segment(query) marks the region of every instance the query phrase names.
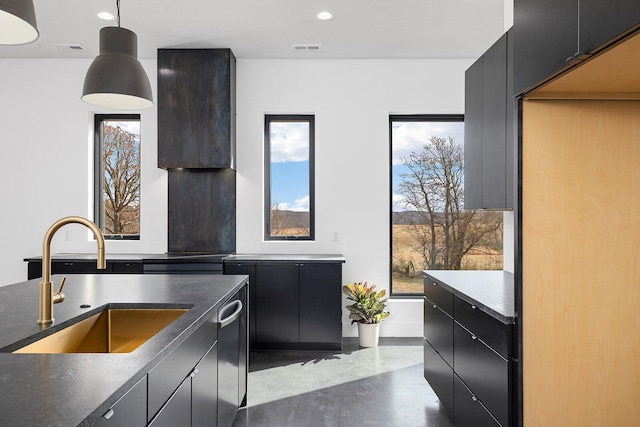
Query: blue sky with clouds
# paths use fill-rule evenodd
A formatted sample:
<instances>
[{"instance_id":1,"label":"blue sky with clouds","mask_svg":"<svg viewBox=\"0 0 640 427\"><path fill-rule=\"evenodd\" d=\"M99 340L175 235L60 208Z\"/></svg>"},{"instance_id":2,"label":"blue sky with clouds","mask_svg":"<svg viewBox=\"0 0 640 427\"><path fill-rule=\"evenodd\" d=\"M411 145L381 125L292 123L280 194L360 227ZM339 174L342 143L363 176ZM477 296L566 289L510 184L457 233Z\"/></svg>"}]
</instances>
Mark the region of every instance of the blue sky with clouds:
<instances>
[{"instance_id":1,"label":"blue sky with clouds","mask_svg":"<svg viewBox=\"0 0 640 427\"><path fill-rule=\"evenodd\" d=\"M280 210L309 211L309 124L305 122L272 122L270 123L271 173L271 204L278 203Z\"/></svg>"},{"instance_id":2,"label":"blue sky with clouds","mask_svg":"<svg viewBox=\"0 0 640 427\"><path fill-rule=\"evenodd\" d=\"M393 190L392 201L392 211L396 212L408 210L403 203L403 197L397 193L397 189L398 185L401 180L400 175L406 172L407 168L402 165L401 159L409 156L411 152L417 152L421 151L425 143L428 143L432 136L443 137L453 136L459 143L464 144L464 122L417 122L397 121L392 123L392 186Z\"/></svg>"}]
</instances>

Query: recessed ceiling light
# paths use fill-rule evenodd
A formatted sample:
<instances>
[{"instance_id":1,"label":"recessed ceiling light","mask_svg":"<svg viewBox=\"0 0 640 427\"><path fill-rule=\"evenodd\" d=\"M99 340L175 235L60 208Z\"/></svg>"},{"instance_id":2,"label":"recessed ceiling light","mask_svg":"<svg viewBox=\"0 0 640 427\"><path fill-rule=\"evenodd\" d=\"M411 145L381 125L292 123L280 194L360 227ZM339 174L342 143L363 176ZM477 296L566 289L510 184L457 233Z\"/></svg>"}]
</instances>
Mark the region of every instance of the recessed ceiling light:
<instances>
[{"instance_id":1,"label":"recessed ceiling light","mask_svg":"<svg viewBox=\"0 0 640 427\"><path fill-rule=\"evenodd\" d=\"M105 11L103 11L96 14L100 19L107 20L112 20L115 18L113 14L109 12Z\"/></svg>"},{"instance_id":2,"label":"recessed ceiling light","mask_svg":"<svg viewBox=\"0 0 640 427\"><path fill-rule=\"evenodd\" d=\"M321 11L316 15L318 19L323 20L331 20L335 18L334 14L328 11Z\"/></svg>"}]
</instances>

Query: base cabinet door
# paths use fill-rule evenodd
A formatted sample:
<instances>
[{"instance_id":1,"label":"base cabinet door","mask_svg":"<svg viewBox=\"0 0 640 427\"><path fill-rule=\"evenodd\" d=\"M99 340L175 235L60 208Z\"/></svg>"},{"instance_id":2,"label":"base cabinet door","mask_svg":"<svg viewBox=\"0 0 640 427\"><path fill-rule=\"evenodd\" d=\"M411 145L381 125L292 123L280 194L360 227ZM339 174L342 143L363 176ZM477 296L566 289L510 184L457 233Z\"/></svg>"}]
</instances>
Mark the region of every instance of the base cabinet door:
<instances>
[{"instance_id":1,"label":"base cabinet door","mask_svg":"<svg viewBox=\"0 0 640 427\"><path fill-rule=\"evenodd\" d=\"M256 268L256 274L259 282L256 287L256 343L297 343L299 339L299 307L298 266L294 264L258 264Z\"/></svg>"},{"instance_id":2,"label":"base cabinet door","mask_svg":"<svg viewBox=\"0 0 640 427\"><path fill-rule=\"evenodd\" d=\"M164 427L191 426L191 379L187 377L148 426L155 427Z\"/></svg>"},{"instance_id":3,"label":"base cabinet door","mask_svg":"<svg viewBox=\"0 0 640 427\"><path fill-rule=\"evenodd\" d=\"M217 346L215 343L194 369L191 375L192 379L192 394L191 398L192 426L197 427L201 427L208 426L215 427L217 420L217 404L218 400L217 381L218 376L217 369L218 362L217 351Z\"/></svg>"},{"instance_id":4,"label":"base cabinet door","mask_svg":"<svg viewBox=\"0 0 640 427\"><path fill-rule=\"evenodd\" d=\"M142 427L147 425L147 377L145 377L137 383L104 414L94 425L100 427Z\"/></svg>"},{"instance_id":5,"label":"base cabinet door","mask_svg":"<svg viewBox=\"0 0 640 427\"><path fill-rule=\"evenodd\" d=\"M342 277L342 266L338 264L299 264L300 270L299 280L300 295L299 342L304 343L334 343L336 348L340 348L342 335L341 303L342 293L341 289Z\"/></svg>"},{"instance_id":6,"label":"base cabinet door","mask_svg":"<svg viewBox=\"0 0 640 427\"><path fill-rule=\"evenodd\" d=\"M424 344L424 376L440 400L442 405L450 416L454 417L454 397L453 380L454 374L451 368L442 358L432 346L425 339Z\"/></svg>"},{"instance_id":7,"label":"base cabinet door","mask_svg":"<svg viewBox=\"0 0 640 427\"><path fill-rule=\"evenodd\" d=\"M491 415L485 408L480 400L468 389L460 378L454 374L454 388L455 410L454 418L456 427L502 427Z\"/></svg>"}]
</instances>

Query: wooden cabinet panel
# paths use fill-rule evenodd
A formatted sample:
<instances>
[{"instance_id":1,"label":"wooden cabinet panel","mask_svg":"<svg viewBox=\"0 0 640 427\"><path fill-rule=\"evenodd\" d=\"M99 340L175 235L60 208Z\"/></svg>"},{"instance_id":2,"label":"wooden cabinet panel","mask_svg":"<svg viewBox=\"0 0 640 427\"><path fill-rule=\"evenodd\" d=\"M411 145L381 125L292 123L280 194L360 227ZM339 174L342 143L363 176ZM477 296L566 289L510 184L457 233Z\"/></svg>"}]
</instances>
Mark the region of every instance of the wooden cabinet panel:
<instances>
[{"instance_id":1,"label":"wooden cabinet panel","mask_svg":"<svg viewBox=\"0 0 640 427\"><path fill-rule=\"evenodd\" d=\"M219 168L234 167L235 143L235 58L230 49L158 49L158 165L162 168Z\"/></svg>"},{"instance_id":2,"label":"wooden cabinet panel","mask_svg":"<svg viewBox=\"0 0 640 427\"><path fill-rule=\"evenodd\" d=\"M501 427L499 423L493 418L483 405L481 401L467 388L462 380L458 376L454 374L453 379L455 406L455 413L454 417L456 427Z\"/></svg>"},{"instance_id":3,"label":"wooden cabinet panel","mask_svg":"<svg viewBox=\"0 0 640 427\"><path fill-rule=\"evenodd\" d=\"M300 331L299 342L318 343L333 343L340 349L342 334L342 320L341 316L342 310L341 304L342 298L342 266L338 264L300 264Z\"/></svg>"},{"instance_id":4,"label":"wooden cabinet panel","mask_svg":"<svg viewBox=\"0 0 640 427\"><path fill-rule=\"evenodd\" d=\"M146 376L137 383L104 414L94 425L98 427L143 427L147 425L147 378Z\"/></svg>"},{"instance_id":5,"label":"wooden cabinet panel","mask_svg":"<svg viewBox=\"0 0 640 427\"><path fill-rule=\"evenodd\" d=\"M424 337L452 368L454 366L454 358L453 319L427 300L425 300L424 311Z\"/></svg>"},{"instance_id":6,"label":"wooden cabinet panel","mask_svg":"<svg viewBox=\"0 0 640 427\"><path fill-rule=\"evenodd\" d=\"M299 341L299 308L298 267L294 264L258 264L256 268L256 274L259 282L256 291L257 302L256 307L256 342L261 343L295 343Z\"/></svg>"},{"instance_id":7,"label":"wooden cabinet panel","mask_svg":"<svg viewBox=\"0 0 640 427\"><path fill-rule=\"evenodd\" d=\"M505 426L509 424L509 367L508 362L489 347L483 343L475 336L456 323L454 327L454 340L455 354L454 365L456 374L460 377L500 423Z\"/></svg>"},{"instance_id":8,"label":"wooden cabinet panel","mask_svg":"<svg viewBox=\"0 0 640 427\"><path fill-rule=\"evenodd\" d=\"M437 395L448 414L452 417L454 416L454 401L453 378L454 374L452 369L429 343L426 339L424 342L424 377Z\"/></svg>"}]
</instances>

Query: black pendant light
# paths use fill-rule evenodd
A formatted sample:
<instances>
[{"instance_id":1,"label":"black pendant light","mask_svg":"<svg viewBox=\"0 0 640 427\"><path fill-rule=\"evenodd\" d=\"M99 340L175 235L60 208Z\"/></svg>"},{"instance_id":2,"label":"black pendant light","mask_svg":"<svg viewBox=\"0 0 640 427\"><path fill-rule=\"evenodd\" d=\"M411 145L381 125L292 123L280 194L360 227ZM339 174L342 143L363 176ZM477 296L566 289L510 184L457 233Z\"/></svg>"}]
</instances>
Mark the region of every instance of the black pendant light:
<instances>
[{"instance_id":1,"label":"black pendant light","mask_svg":"<svg viewBox=\"0 0 640 427\"><path fill-rule=\"evenodd\" d=\"M127 29L120 27L120 0L117 0L117 27L105 27L100 30L100 54L94 59L87 72L84 83L82 100L90 104L105 108L115 109L136 110L148 108L153 106L151 86L148 78L141 64L137 58L137 37L135 33Z\"/></svg>"},{"instance_id":2,"label":"black pendant light","mask_svg":"<svg viewBox=\"0 0 640 427\"><path fill-rule=\"evenodd\" d=\"M34 6L32 0L0 0L0 44L5 45L13 45L26 44L35 41L39 35L37 28Z\"/></svg>"}]
</instances>

